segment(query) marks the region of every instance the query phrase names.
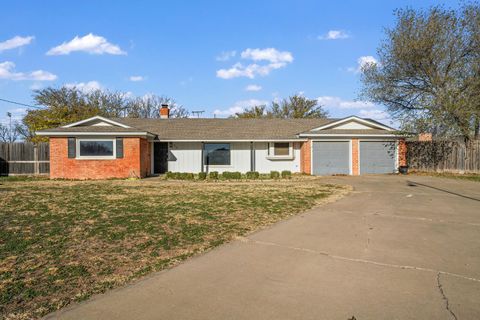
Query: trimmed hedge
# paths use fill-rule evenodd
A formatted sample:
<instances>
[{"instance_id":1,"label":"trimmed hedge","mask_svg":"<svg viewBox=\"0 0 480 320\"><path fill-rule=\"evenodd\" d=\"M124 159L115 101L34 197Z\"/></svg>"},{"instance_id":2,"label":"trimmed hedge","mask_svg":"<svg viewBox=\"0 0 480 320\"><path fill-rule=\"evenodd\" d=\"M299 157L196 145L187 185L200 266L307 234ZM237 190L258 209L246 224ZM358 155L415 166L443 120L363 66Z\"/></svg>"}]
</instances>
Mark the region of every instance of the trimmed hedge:
<instances>
[{"instance_id":1,"label":"trimmed hedge","mask_svg":"<svg viewBox=\"0 0 480 320\"><path fill-rule=\"evenodd\" d=\"M238 172L232 172L226 171L222 173L222 178L229 180L230 179L241 179L242 177L241 173L237 171Z\"/></svg>"},{"instance_id":2,"label":"trimmed hedge","mask_svg":"<svg viewBox=\"0 0 480 320\"><path fill-rule=\"evenodd\" d=\"M198 175L198 179L201 180L205 180L207 177L207 173L203 172L200 172Z\"/></svg>"},{"instance_id":3,"label":"trimmed hedge","mask_svg":"<svg viewBox=\"0 0 480 320\"><path fill-rule=\"evenodd\" d=\"M259 179L260 176L259 172L255 171L250 171L246 173L246 178L249 179Z\"/></svg>"},{"instance_id":4,"label":"trimmed hedge","mask_svg":"<svg viewBox=\"0 0 480 320\"><path fill-rule=\"evenodd\" d=\"M184 180L194 180L195 178L194 174L193 173L179 172L168 172L166 173L166 177L167 179Z\"/></svg>"},{"instance_id":5,"label":"trimmed hedge","mask_svg":"<svg viewBox=\"0 0 480 320\"><path fill-rule=\"evenodd\" d=\"M270 174L270 178L272 179L276 179L280 178L280 173L277 171L271 171Z\"/></svg>"},{"instance_id":6,"label":"trimmed hedge","mask_svg":"<svg viewBox=\"0 0 480 320\"><path fill-rule=\"evenodd\" d=\"M286 178L290 179L292 175L291 171L287 170L285 170L281 172L281 174L282 178Z\"/></svg>"},{"instance_id":7,"label":"trimmed hedge","mask_svg":"<svg viewBox=\"0 0 480 320\"><path fill-rule=\"evenodd\" d=\"M219 173L217 171L213 171L208 174L209 179L214 180L218 180L219 176Z\"/></svg>"}]
</instances>

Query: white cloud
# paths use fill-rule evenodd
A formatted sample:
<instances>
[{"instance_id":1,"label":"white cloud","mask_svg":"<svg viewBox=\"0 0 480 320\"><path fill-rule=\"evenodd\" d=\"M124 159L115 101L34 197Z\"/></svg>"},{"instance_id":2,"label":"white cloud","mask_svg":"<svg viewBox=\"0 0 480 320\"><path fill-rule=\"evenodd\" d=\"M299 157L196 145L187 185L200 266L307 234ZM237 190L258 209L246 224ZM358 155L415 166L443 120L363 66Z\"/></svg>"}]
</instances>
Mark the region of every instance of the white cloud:
<instances>
[{"instance_id":1,"label":"white cloud","mask_svg":"<svg viewBox=\"0 0 480 320\"><path fill-rule=\"evenodd\" d=\"M243 112L246 108L250 108L254 106L257 106L264 105L268 104L268 101L264 100L251 99L247 100L237 101L234 105L227 109L222 109L224 110L218 109L214 110L213 114L217 116L227 116L225 117L231 116L237 113Z\"/></svg>"},{"instance_id":2,"label":"white cloud","mask_svg":"<svg viewBox=\"0 0 480 320\"><path fill-rule=\"evenodd\" d=\"M130 75L129 80L133 82L137 82L145 80L146 79L142 76L131 76Z\"/></svg>"},{"instance_id":3,"label":"white cloud","mask_svg":"<svg viewBox=\"0 0 480 320\"><path fill-rule=\"evenodd\" d=\"M268 61L271 63L289 63L293 61L293 57L291 53L287 51L279 51L274 48L258 49L254 49L248 48L241 53L241 57L244 59L250 59L254 61Z\"/></svg>"},{"instance_id":4,"label":"white cloud","mask_svg":"<svg viewBox=\"0 0 480 320\"><path fill-rule=\"evenodd\" d=\"M92 54L100 54L123 55L127 54L120 47L109 42L108 42L106 38L91 33L81 37L77 36L70 41L50 49L47 53L47 55L67 55L71 53L71 52L80 51L86 52Z\"/></svg>"},{"instance_id":5,"label":"white cloud","mask_svg":"<svg viewBox=\"0 0 480 320\"><path fill-rule=\"evenodd\" d=\"M46 81L52 81L57 79L57 76L49 72L42 70L37 70L30 72L25 73L23 72L15 72L15 63L8 61L0 63L0 79L14 80L17 81L23 80Z\"/></svg>"},{"instance_id":6,"label":"white cloud","mask_svg":"<svg viewBox=\"0 0 480 320\"><path fill-rule=\"evenodd\" d=\"M98 81L89 81L89 82L69 83L65 84L65 87L70 88L76 88L81 91L85 93L91 92L96 90L100 90L104 88L103 87Z\"/></svg>"},{"instance_id":7,"label":"white cloud","mask_svg":"<svg viewBox=\"0 0 480 320\"><path fill-rule=\"evenodd\" d=\"M324 35L318 37L318 39L323 40L333 40L346 39L350 37L350 35L346 32L342 30L330 30Z\"/></svg>"},{"instance_id":8,"label":"white cloud","mask_svg":"<svg viewBox=\"0 0 480 320\"><path fill-rule=\"evenodd\" d=\"M370 108L375 107L375 104L365 101L345 100L339 97L331 96L322 96L317 98L318 103L326 108L337 109L359 109Z\"/></svg>"},{"instance_id":9,"label":"white cloud","mask_svg":"<svg viewBox=\"0 0 480 320\"><path fill-rule=\"evenodd\" d=\"M216 57L217 62L218 61L227 61L236 56L236 51L232 50L234 51L224 51L220 53L221 54Z\"/></svg>"},{"instance_id":10,"label":"white cloud","mask_svg":"<svg viewBox=\"0 0 480 320\"><path fill-rule=\"evenodd\" d=\"M373 109L371 110L360 110L358 114L359 114L360 117L367 118L379 121L380 122L386 123L387 122L391 122L391 119L389 115L385 111L378 109Z\"/></svg>"},{"instance_id":11,"label":"white cloud","mask_svg":"<svg viewBox=\"0 0 480 320\"><path fill-rule=\"evenodd\" d=\"M373 64L377 64L379 62L372 56L362 56L357 59L357 67L351 67L347 69L350 72L356 73L360 73L366 66Z\"/></svg>"},{"instance_id":12,"label":"white cloud","mask_svg":"<svg viewBox=\"0 0 480 320\"><path fill-rule=\"evenodd\" d=\"M24 46L29 44L33 41L34 37L35 36L20 37L22 36L16 36L3 42L0 42L0 52L7 50L13 49Z\"/></svg>"},{"instance_id":13,"label":"white cloud","mask_svg":"<svg viewBox=\"0 0 480 320\"><path fill-rule=\"evenodd\" d=\"M273 70L282 68L293 61L293 57L291 53L286 51L281 52L274 48L258 49L252 49L248 48L241 53L242 59L252 60L256 62L261 61L266 61L269 63L261 65L256 63L245 65L241 63L235 63L230 69L221 69L216 72L217 77L224 79L229 79L239 77L246 77L252 79L258 75L261 76L266 76Z\"/></svg>"},{"instance_id":14,"label":"white cloud","mask_svg":"<svg viewBox=\"0 0 480 320\"><path fill-rule=\"evenodd\" d=\"M262 90L262 87L259 85L251 84L253 85L249 85L244 89L247 91L258 91Z\"/></svg>"}]
</instances>

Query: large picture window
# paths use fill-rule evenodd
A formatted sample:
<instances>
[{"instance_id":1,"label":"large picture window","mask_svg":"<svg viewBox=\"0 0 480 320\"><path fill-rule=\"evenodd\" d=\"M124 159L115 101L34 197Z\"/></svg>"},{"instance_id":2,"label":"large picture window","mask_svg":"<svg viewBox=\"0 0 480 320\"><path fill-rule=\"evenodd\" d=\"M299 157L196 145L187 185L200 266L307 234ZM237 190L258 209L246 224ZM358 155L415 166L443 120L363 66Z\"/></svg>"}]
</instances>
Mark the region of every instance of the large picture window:
<instances>
[{"instance_id":1,"label":"large picture window","mask_svg":"<svg viewBox=\"0 0 480 320\"><path fill-rule=\"evenodd\" d=\"M230 144L226 143L204 143L204 165L230 165Z\"/></svg>"},{"instance_id":2,"label":"large picture window","mask_svg":"<svg viewBox=\"0 0 480 320\"><path fill-rule=\"evenodd\" d=\"M81 158L85 157L86 158L115 158L115 146L114 148L115 141L112 139L78 139L77 157Z\"/></svg>"}]
</instances>

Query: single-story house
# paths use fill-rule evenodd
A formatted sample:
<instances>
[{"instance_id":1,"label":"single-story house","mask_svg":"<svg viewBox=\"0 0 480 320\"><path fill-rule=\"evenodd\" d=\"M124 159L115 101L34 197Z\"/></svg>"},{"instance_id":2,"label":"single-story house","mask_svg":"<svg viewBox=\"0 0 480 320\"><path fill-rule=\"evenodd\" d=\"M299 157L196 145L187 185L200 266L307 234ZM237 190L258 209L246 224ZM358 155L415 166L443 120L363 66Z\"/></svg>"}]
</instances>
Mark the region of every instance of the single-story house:
<instances>
[{"instance_id":1,"label":"single-story house","mask_svg":"<svg viewBox=\"0 0 480 320\"><path fill-rule=\"evenodd\" d=\"M406 149L404 139L393 128L373 120L353 116L340 119L218 119L168 118L168 107L162 107L160 119L128 118L108 118L97 116L60 127L37 132L38 135L50 137L50 178L91 179L143 177L168 172L190 172L257 171L261 173L288 170L292 172L319 175L345 174L352 175L375 173L395 173L400 165L405 165L405 155Z\"/></svg>"}]
</instances>

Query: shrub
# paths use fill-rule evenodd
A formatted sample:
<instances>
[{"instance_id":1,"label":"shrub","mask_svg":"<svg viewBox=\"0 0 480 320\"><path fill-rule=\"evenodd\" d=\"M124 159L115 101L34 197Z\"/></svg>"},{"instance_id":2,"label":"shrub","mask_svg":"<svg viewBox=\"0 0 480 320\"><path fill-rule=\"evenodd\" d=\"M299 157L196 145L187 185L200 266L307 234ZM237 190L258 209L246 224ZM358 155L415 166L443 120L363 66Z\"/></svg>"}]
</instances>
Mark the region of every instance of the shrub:
<instances>
[{"instance_id":1,"label":"shrub","mask_svg":"<svg viewBox=\"0 0 480 320\"><path fill-rule=\"evenodd\" d=\"M201 180L205 180L207 176L207 173L203 172L200 172L198 175L198 179Z\"/></svg>"},{"instance_id":2,"label":"shrub","mask_svg":"<svg viewBox=\"0 0 480 320\"><path fill-rule=\"evenodd\" d=\"M185 173L180 173L180 179L183 180L194 180L194 175L193 173L189 173L183 172Z\"/></svg>"},{"instance_id":3,"label":"shrub","mask_svg":"<svg viewBox=\"0 0 480 320\"><path fill-rule=\"evenodd\" d=\"M168 179L174 179L175 177L175 173L170 171L166 172L165 178Z\"/></svg>"},{"instance_id":4,"label":"shrub","mask_svg":"<svg viewBox=\"0 0 480 320\"><path fill-rule=\"evenodd\" d=\"M246 173L246 178L249 179L258 179L260 176L259 172L255 171L250 171Z\"/></svg>"},{"instance_id":5,"label":"shrub","mask_svg":"<svg viewBox=\"0 0 480 320\"><path fill-rule=\"evenodd\" d=\"M222 173L222 178L227 179L241 179L241 177L242 177L240 172L232 172L226 171Z\"/></svg>"},{"instance_id":6,"label":"shrub","mask_svg":"<svg viewBox=\"0 0 480 320\"><path fill-rule=\"evenodd\" d=\"M277 171L271 171L270 174L270 178L273 179L278 179L280 177L280 173Z\"/></svg>"},{"instance_id":7,"label":"shrub","mask_svg":"<svg viewBox=\"0 0 480 320\"><path fill-rule=\"evenodd\" d=\"M219 174L217 171L213 171L208 174L209 179L216 180L218 180Z\"/></svg>"},{"instance_id":8,"label":"shrub","mask_svg":"<svg viewBox=\"0 0 480 320\"><path fill-rule=\"evenodd\" d=\"M292 175L291 171L287 170L285 170L281 172L281 174L282 178L286 178L290 179Z\"/></svg>"}]
</instances>

